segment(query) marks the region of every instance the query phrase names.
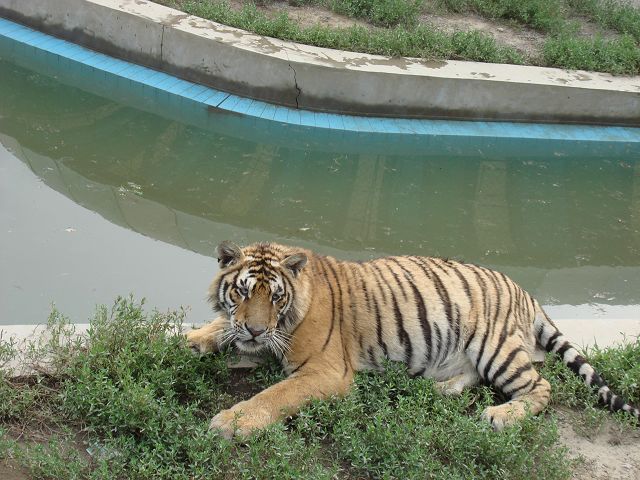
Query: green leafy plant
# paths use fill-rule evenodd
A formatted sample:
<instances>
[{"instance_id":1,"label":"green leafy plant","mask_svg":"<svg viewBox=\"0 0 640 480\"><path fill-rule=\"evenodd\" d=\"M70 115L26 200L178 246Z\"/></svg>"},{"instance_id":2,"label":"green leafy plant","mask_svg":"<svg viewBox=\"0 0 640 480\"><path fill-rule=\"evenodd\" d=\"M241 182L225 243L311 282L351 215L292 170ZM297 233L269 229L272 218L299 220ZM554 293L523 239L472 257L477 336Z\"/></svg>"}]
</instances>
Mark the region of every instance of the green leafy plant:
<instances>
[{"instance_id":1,"label":"green leafy plant","mask_svg":"<svg viewBox=\"0 0 640 480\"><path fill-rule=\"evenodd\" d=\"M368 19L375 25L386 27L390 27L398 25L412 26L417 24L419 15L423 4L423 0L329 0L329 7L335 11L351 17Z\"/></svg>"}]
</instances>

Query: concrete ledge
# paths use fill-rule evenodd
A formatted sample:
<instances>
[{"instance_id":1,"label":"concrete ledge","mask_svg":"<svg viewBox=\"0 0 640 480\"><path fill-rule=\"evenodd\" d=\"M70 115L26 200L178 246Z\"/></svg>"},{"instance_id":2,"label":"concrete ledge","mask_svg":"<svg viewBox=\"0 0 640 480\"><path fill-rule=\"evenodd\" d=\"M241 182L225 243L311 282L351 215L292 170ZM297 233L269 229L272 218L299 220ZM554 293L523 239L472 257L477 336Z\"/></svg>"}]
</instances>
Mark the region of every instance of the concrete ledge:
<instances>
[{"instance_id":1,"label":"concrete ledge","mask_svg":"<svg viewBox=\"0 0 640 480\"><path fill-rule=\"evenodd\" d=\"M586 320L570 320L564 319L555 321L556 325L575 346L582 349L592 347L596 345L600 348L605 348L624 344L625 340L632 341L640 334L640 320L623 319L615 320L590 319ZM46 325L9 325L0 327L0 338L6 341L10 338L14 339L18 350L28 348L29 342L46 341ZM243 355L229 363L230 368L254 368L261 358L249 355ZM31 373L28 365L23 365L16 363L4 367L15 375L23 375ZM90 324L74 324L76 335L85 335ZM537 349L534 355L535 361L543 361L545 354L543 350ZM192 328L185 327L185 333Z\"/></svg>"},{"instance_id":2,"label":"concrete ledge","mask_svg":"<svg viewBox=\"0 0 640 480\"><path fill-rule=\"evenodd\" d=\"M403 117L577 123L640 126L640 77L615 77L605 74L544 68L451 61L433 62L408 58L392 58L307 46L260 36L202 19L144 0L28 0L0 0L0 15L112 55L166 71L187 79L240 95L290 107L340 113Z\"/></svg>"}]
</instances>

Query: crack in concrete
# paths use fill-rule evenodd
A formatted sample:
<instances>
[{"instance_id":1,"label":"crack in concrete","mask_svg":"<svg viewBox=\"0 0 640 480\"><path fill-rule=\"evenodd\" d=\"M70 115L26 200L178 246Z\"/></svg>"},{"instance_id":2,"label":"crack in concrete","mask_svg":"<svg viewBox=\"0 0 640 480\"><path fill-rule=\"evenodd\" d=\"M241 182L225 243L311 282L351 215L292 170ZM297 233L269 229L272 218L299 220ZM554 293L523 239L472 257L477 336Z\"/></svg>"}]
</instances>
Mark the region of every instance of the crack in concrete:
<instances>
[{"instance_id":1,"label":"crack in concrete","mask_svg":"<svg viewBox=\"0 0 640 480\"><path fill-rule=\"evenodd\" d=\"M290 63L289 66L293 72L294 74L294 81L297 92L295 100L296 104L296 108L299 109L299 101L298 101L301 94L302 93L300 88L298 85L297 81L296 72L294 68L293 68Z\"/></svg>"},{"instance_id":2,"label":"crack in concrete","mask_svg":"<svg viewBox=\"0 0 640 480\"><path fill-rule=\"evenodd\" d=\"M162 24L161 36L160 55L160 61L161 65L163 61L163 48L164 36L165 26L166 25Z\"/></svg>"},{"instance_id":3,"label":"crack in concrete","mask_svg":"<svg viewBox=\"0 0 640 480\"><path fill-rule=\"evenodd\" d=\"M287 59L289 68L293 71L294 80L295 88L297 92L295 99L296 104L296 108L299 109L299 103L298 101L301 94L302 93L300 88L298 85L297 81L297 77L295 69L293 68L291 64L287 53L285 52Z\"/></svg>"}]
</instances>

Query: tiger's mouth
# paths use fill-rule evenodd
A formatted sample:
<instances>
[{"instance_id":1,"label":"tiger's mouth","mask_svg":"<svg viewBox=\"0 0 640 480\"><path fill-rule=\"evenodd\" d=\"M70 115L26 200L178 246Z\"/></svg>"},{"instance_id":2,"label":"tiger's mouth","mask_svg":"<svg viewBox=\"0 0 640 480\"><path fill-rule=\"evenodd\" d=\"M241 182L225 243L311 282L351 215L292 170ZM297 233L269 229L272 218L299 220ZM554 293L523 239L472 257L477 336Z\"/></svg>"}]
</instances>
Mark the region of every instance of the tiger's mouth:
<instances>
[{"instance_id":1,"label":"tiger's mouth","mask_svg":"<svg viewBox=\"0 0 640 480\"><path fill-rule=\"evenodd\" d=\"M244 334L236 328L229 328L222 333L221 345L232 344L241 352L250 353L257 353L265 349L269 349L280 358L284 357L291 350L292 337L290 334L279 329L274 329L264 334L253 337Z\"/></svg>"},{"instance_id":2,"label":"tiger's mouth","mask_svg":"<svg viewBox=\"0 0 640 480\"><path fill-rule=\"evenodd\" d=\"M253 338L248 340L236 339L235 343L237 348L242 351L249 352L256 352L265 348L266 346L265 342L260 339Z\"/></svg>"}]
</instances>

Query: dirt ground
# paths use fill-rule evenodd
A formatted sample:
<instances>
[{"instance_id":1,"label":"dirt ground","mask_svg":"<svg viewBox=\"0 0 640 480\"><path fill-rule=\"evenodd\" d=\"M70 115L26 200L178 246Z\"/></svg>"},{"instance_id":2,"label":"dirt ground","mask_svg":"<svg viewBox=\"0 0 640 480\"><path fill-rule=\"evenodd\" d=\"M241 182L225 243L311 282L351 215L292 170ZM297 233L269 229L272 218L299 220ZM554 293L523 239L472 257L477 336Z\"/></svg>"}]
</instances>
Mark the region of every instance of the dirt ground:
<instances>
[{"instance_id":1,"label":"dirt ground","mask_svg":"<svg viewBox=\"0 0 640 480\"><path fill-rule=\"evenodd\" d=\"M15 466L11 461L9 464L0 464L0 478L4 480L29 480L30 478L25 470Z\"/></svg>"},{"instance_id":2,"label":"dirt ground","mask_svg":"<svg viewBox=\"0 0 640 480\"><path fill-rule=\"evenodd\" d=\"M630 434L626 432L622 433L613 421L607 422L594 437L588 438L576 432L572 418L576 414L569 411L556 411L559 422L560 441L567 447L571 458L581 460L575 469L572 479L577 480L640 480L640 430Z\"/></svg>"}]
</instances>

